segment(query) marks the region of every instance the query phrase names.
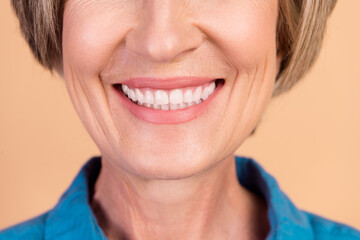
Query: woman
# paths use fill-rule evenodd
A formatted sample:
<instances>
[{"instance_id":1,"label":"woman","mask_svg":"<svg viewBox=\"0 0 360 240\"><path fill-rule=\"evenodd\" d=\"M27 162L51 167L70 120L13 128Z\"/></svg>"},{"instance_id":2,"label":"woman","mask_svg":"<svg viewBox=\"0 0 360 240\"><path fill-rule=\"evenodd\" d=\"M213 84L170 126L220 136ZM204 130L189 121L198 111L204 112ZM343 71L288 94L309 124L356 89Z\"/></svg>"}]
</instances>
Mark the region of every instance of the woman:
<instances>
[{"instance_id":1,"label":"woman","mask_svg":"<svg viewBox=\"0 0 360 240\"><path fill-rule=\"evenodd\" d=\"M89 160L55 208L36 218L1 232L0 239L230 239L360 239L360 233L354 229L297 209L277 186L276 181L253 160L234 156L234 152L253 131L272 96L277 95L291 88L311 66L321 44L326 20L336 1L209 1L118 1L108 0L82 1L78 0L56 1L29 1L13 0L13 4L19 18L24 35L38 60L47 68L54 69L62 74L75 107L82 121L102 153L102 157Z\"/></svg>"}]
</instances>

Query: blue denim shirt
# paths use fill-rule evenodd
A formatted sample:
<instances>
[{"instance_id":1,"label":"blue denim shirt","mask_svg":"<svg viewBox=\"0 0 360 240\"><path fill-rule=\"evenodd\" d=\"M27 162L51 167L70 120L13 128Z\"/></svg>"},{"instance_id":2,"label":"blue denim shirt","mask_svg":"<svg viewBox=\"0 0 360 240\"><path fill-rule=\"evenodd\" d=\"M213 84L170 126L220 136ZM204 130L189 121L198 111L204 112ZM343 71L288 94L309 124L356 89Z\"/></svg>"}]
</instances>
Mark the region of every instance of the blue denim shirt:
<instances>
[{"instance_id":1,"label":"blue denim shirt","mask_svg":"<svg viewBox=\"0 0 360 240\"><path fill-rule=\"evenodd\" d=\"M252 159L240 157L235 158L239 183L251 191L265 198L268 205L268 217L271 229L266 240L283 240L287 239L298 240L360 240L360 232L353 228L298 209L280 189L275 179L269 174L257 163ZM107 239L99 225L90 207L88 199L92 194L92 190L101 168L101 158L97 157L87 162L76 177L68 190L64 193L55 207L47 212L37 217L4 230L0 232L0 240L10 239L41 240L68 240L73 239L80 240L94 240Z\"/></svg>"}]
</instances>

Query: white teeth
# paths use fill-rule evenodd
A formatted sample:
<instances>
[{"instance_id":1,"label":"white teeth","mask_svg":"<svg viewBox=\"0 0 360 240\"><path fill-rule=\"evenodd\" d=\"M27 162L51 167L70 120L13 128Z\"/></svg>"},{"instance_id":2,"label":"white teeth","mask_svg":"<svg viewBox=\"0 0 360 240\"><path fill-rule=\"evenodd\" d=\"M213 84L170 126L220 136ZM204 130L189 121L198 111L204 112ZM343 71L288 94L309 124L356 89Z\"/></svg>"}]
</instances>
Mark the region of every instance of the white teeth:
<instances>
[{"instance_id":1,"label":"white teeth","mask_svg":"<svg viewBox=\"0 0 360 240\"><path fill-rule=\"evenodd\" d=\"M206 100L209 96L210 95L213 93L216 86L215 87L215 82L213 82L203 90L201 95L201 99Z\"/></svg>"},{"instance_id":2,"label":"white teeth","mask_svg":"<svg viewBox=\"0 0 360 240\"><path fill-rule=\"evenodd\" d=\"M161 105L161 110L169 110L169 104L163 104L165 105Z\"/></svg>"},{"instance_id":3,"label":"white teeth","mask_svg":"<svg viewBox=\"0 0 360 240\"><path fill-rule=\"evenodd\" d=\"M199 88L198 86L194 92L193 97L193 101L195 101L195 102L200 100L202 91L202 89L200 85Z\"/></svg>"},{"instance_id":4,"label":"white teeth","mask_svg":"<svg viewBox=\"0 0 360 240\"><path fill-rule=\"evenodd\" d=\"M122 85L122 89L125 94L128 95L128 90L129 90L128 86L124 85Z\"/></svg>"},{"instance_id":5,"label":"white teeth","mask_svg":"<svg viewBox=\"0 0 360 240\"><path fill-rule=\"evenodd\" d=\"M156 90L155 93L155 103L160 105L169 104L169 100L168 95L166 92L167 91L161 90Z\"/></svg>"},{"instance_id":6,"label":"white teeth","mask_svg":"<svg viewBox=\"0 0 360 240\"><path fill-rule=\"evenodd\" d=\"M193 95L191 90L189 89L187 90L186 90L184 94L183 101L186 103L191 103L193 100Z\"/></svg>"},{"instance_id":7,"label":"white teeth","mask_svg":"<svg viewBox=\"0 0 360 240\"><path fill-rule=\"evenodd\" d=\"M128 95L130 99L131 97L131 100L135 102L136 100L137 102L137 99L135 93L132 89L129 89L128 93L130 93Z\"/></svg>"},{"instance_id":8,"label":"white teeth","mask_svg":"<svg viewBox=\"0 0 360 240\"><path fill-rule=\"evenodd\" d=\"M213 82L208 86L209 90L209 95L213 93L216 87L216 86L215 82Z\"/></svg>"},{"instance_id":9,"label":"white teeth","mask_svg":"<svg viewBox=\"0 0 360 240\"><path fill-rule=\"evenodd\" d=\"M209 94L209 89L207 86L203 91L201 97L201 99L206 100L208 98Z\"/></svg>"},{"instance_id":10,"label":"white teeth","mask_svg":"<svg viewBox=\"0 0 360 240\"><path fill-rule=\"evenodd\" d=\"M196 87L189 87L184 89L162 90L131 88L124 84L121 86L122 90L127 97L139 105L149 108L165 110L173 110L186 108L200 103L208 98L215 90L216 87L215 80L208 85L204 85Z\"/></svg>"},{"instance_id":11,"label":"white teeth","mask_svg":"<svg viewBox=\"0 0 360 240\"><path fill-rule=\"evenodd\" d=\"M145 93L144 102L150 104L154 104L154 98L153 94L149 91L146 91Z\"/></svg>"},{"instance_id":12,"label":"white teeth","mask_svg":"<svg viewBox=\"0 0 360 240\"><path fill-rule=\"evenodd\" d=\"M174 110L178 109L178 104L170 104L170 110Z\"/></svg>"},{"instance_id":13,"label":"white teeth","mask_svg":"<svg viewBox=\"0 0 360 240\"><path fill-rule=\"evenodd\" d=\"M138 102L140 103L144 103L144 96L140 90L136 88L135 90L135 94Z\"/></svg>"},{"instance_id":14,"label":"white teeth","mask_svg":"<svg viewBox=\"0 0 360 240\"><path fill-rule=\"evenodd\" d=\"M169 108L171 109L169 110L183 109L190 106L194 105L194 103L192 103L190 104L192 105L188 105L191 103L179 103L181 104L170 104ZM160 105L163 106L165 105Z\"/></svg>"},{"instance_id":15,"label":"white teeth","mask_svg":"<svg viewBox=\"0 0 360 240\"><path fill-rule=\"evenodd\" d=\"M186 108L187 104L186 103L182 103L180 104L179 104L178 108L181 109Z\"/></svg>"},{"instance_id":16,"label":"white teeth","mask_svg":"<svg viewBox=\"0 0 360 240\"><path fill-rule=\"evenodd\" d=\"M183 94L181 90L179 89L175 89L170 92L170 95L169 100L170 104L178 104L183 103Z\"/></svg>"}]
</instances>

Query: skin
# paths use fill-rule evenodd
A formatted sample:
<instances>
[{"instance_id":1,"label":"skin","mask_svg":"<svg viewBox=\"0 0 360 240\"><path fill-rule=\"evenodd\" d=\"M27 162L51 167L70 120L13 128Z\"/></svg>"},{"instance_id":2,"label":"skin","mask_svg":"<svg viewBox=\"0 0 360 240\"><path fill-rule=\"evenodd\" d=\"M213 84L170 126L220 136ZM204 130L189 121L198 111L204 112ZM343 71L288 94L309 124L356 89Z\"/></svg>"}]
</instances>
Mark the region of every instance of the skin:
<instances>
[{"instance_id":1,"label":"skin","mask_svg":"<svg viewBox=\"0 0 360 240\"><path fill-rule=\"evenodd\" d=\"M74 105L87 130L101 151L102 157L102 168L92 197L91 204L100 225L109 239L265 239L270 227L266 215L267 206L264 200L245 189L237 181L233 153L249 135L259 121L271 97L280 60L277 55L276 40L277 0L212 0L208 1L190 0L93 0L89 1L67 0L65 4L63 27L63 66L65 82ZM188 122L172 125L163 125L148 123L133 116L120 102L112 85L131 77L159 77L198 76L225 79L225 84L210 106L198 117Z\"/></svg>"}]
</instances>

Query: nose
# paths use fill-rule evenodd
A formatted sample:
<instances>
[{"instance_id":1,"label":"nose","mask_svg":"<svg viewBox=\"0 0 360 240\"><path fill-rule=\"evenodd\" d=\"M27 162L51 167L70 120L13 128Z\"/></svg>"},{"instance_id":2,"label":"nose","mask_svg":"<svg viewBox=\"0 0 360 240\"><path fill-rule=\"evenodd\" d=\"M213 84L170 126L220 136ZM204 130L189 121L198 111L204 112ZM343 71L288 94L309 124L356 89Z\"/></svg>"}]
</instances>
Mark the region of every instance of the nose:
<instances>
[{"instance_id":1,"label":"nose","mask_svg":"<svg viewBox=\"0 0 360 240\"><path fill-rule=\"evenodd\" d=\"M192 24L186 13L186 6L181 6L187 1L169 0L145 0L137 19L138 21L133 30L128 33L125 43L127 48L131 51L146 57L149 61L156 62L169 62L182 53L193 50L199 47L203 41L203 37L201 31Z\"/></svg>"}]
</instances>

